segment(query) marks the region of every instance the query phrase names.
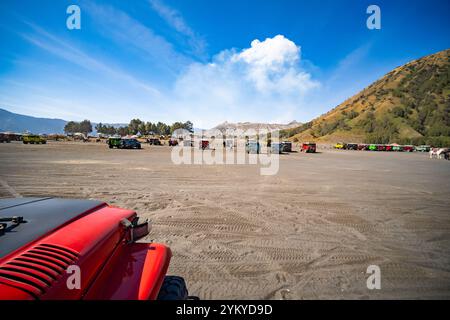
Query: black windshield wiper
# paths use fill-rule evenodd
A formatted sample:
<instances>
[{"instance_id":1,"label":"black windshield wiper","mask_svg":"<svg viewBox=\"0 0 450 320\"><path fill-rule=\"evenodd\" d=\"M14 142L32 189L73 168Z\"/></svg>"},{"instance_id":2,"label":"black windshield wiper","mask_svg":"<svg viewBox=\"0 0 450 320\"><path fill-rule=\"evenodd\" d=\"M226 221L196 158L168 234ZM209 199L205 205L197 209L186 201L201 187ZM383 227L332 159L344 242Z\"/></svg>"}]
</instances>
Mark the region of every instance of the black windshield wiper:
<instances>
[{"instance_id":1,"label":"black windshield wiper","mask_svg":"<svg viewBox=\"0 0 450 320\"><path fill-rule=\"evenodd\" d=\"M0 217L0 235L3 235L5 232L7 228L7 222L11 222L12 224L9 229L13 229L14 228L20 224L25 222L22 216L14 216L12 217Z\"/></svg>"}]
</instances>

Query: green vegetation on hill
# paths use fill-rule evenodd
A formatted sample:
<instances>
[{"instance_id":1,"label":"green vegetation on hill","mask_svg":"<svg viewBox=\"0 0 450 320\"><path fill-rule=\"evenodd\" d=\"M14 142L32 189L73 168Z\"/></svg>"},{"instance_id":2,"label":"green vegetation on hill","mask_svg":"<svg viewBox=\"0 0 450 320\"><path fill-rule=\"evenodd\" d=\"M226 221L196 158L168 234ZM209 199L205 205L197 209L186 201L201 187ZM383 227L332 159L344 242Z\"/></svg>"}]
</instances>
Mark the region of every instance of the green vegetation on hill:
<instances>
[{"instance_id":1,"label":"green vegetation on hill","mask_svg":"<svg viewBox=\"0 0 450 320\"><path fill-rule=\"evenodd\" d=\"M288 129L280 130L280 137L284 138L288 138L301 133L307 130L311 127L313 123L312 122L308 122L303 124L298 127Z\"/></svg>"},{"instance_id":2,"label":"green vegetation on hill","mask_svg":"<svg viewBox=\"0 0 450 320\"><path fill-rule=\"evenodd\" d=\"M327 113L314 120L296 128L282 131L282 136L294 140L312 140L326 142L333 142L344 140L356 142L377 143L430 144L438 146L445 145L450 145L450 50L446 50L417 60L395 69L359 93Z\"/></svg>"}]
</instances>

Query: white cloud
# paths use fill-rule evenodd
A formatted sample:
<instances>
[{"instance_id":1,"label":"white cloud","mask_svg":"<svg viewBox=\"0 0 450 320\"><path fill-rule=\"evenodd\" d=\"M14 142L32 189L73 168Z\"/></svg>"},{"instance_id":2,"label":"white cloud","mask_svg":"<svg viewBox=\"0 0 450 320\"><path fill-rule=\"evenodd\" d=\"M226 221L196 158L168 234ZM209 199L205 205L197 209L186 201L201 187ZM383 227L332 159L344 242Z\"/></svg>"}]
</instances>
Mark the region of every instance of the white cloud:
<instances>
[{"instance_id":1,"label":"white cloud","mask_svg":"<svg viewBox=\"0 0 450 320\"><path fill-rule=\"evenodd\" d=\"M285 93L298 91L306 92L317 84L310 80L309 74L299 71L297 67L300 57L300 48L293 42L281 35L278 35L273 38L269 38L262 42L255 40L251 42L251 47L232 57L233 61L245 61L248 72L248 78L254 82L257 88L261 91L271 90Z\"/></svg>"},{"instance_id":2,"label":"white cloud","mask_svg":"<svg viewBox=\"0 0 450 320\"><path fill-rule=\"evenodd\" d=\"M210 63L192 63L185 72L180 75L176 82L172 93L173 99L169 102L182 118L192 119L197 126L209 127L225 120L234 121L252 121L285 122L293 120L300 110L305 107L304 102L309 92L320 86L319 82L312 79L310 74L300 68L300 47L280 34L272 38L268 38L263 41L255 40L251 43L251 47L240 51L234 50L226 50L216 55Z\"/></svg>"}]
</instances>

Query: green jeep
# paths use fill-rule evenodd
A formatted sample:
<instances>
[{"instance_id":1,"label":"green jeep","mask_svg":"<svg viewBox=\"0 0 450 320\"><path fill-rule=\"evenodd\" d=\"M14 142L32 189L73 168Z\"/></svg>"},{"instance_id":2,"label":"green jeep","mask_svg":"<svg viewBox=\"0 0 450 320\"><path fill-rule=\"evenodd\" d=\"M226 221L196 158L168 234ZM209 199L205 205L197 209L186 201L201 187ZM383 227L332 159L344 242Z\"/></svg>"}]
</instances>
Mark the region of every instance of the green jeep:
<instances>
[{"instance_id":1,"label":"green jeep","mask_svg":"<svg viewBox=\"0 0 450 320\"><path fill-rule=\"evenodd\" d=\"M109 148L114 148L114 147L118 148L122 148L121 147L122 140L121 137L110 137L108 140L108 144Z\"/></svg>"}]
</instances>

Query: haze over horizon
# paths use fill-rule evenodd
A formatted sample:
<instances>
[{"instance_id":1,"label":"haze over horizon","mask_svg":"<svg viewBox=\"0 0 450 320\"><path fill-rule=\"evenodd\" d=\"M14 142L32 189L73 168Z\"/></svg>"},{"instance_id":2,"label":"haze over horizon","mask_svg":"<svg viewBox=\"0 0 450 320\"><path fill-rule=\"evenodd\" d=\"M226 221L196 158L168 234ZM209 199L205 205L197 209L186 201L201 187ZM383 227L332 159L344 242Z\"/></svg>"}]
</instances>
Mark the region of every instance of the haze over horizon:
<instances>
[{"instance_id":1,"label":"haze over horizon","mask_svg":"<svg viewBox=\"0 0 450 320\"><path fill-rule=\"evenodd\" d=\"M0 5L0 39L7 50L0 52L0 107L12 112L31 116L72 120L89 119L94 122L123 123L135 118L169 123L190 120L198 128L210 128L225 121L238 122L288 123L294 120L306 122L331 109L396 67L421 57L450 47L447 33L450 25L447 15L450 5L447 1L429 1L425 3L406 1L377 1L381 9L382 30L370 30L366 28L368 2L349 0L338 2L295 1L273 2L244 1L210 2L199 0L182 2L170 0L150 0L130 3L119 1L107 3L103 1L57 1L26 2L3 1ZM72 3L81 7L81 30L68 30L66 26L66 9Z\"/></svg>"}]
</instances>

